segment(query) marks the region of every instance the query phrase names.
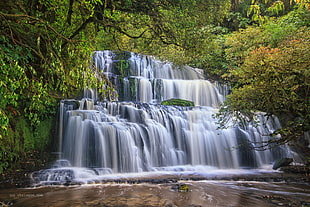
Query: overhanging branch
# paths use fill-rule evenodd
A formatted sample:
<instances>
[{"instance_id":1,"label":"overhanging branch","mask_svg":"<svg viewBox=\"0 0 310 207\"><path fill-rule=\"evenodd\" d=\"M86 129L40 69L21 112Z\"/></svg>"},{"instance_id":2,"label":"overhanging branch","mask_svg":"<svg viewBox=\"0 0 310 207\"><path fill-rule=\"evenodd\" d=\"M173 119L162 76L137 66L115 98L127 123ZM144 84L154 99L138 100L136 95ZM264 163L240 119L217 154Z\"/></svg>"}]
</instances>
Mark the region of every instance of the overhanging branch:
<instances>
[{"instance_id":1,"label":"overhanging branch","mask_svg":"<svg viewBox=\"0 0 310 207\"><path fill-rule=\"evenodd\" d=\"M66 37L61 34L54 28L45 21L42 20L25 14L9 14L1 12L0 11L0 15L2 15L4 17L21 18L28 18L44 24L45 25L58 36L67 41L67 42L71 42L71 39Z\"/></svg>"}]
</instances>

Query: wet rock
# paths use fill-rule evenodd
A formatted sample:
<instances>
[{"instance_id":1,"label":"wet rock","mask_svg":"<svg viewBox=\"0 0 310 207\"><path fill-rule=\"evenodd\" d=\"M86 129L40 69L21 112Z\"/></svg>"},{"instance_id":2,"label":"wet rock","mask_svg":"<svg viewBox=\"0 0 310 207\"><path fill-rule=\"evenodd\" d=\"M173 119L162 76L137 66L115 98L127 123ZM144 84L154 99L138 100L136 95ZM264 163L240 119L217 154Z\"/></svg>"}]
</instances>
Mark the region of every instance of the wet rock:
<instances>
[{"instance_id":1,"label":"wet rock","mask_svg":"<svg viewBox=\"0 0 310 207\"><path fill-rule=\"evenodd\" d=\"M309 166L301 165L291 165L289 166L285 166L280 168L280 172L281 171L288 173L301 174L309 174L310 172L310 168Z\"/></svg>"},{"instance_id":2,"label":"wet rock","mask_svg":"<svg viewBox=\"0 0 310 207\"><path fill-rule=\"evenodd\" d=\"M75 100L65 100L62 102L66 105L70 107L70 110L75 110L79 109L80 105L79 101Z\"/></svg>"},{"instance_id":3,"label":"wet rock","mask_svg":"<svg viewBox=\"0 0 310 207\"><path fill-rule=\"evenodd\" d=\"M66 167L70 167L71 165L71 163L67 160L63 159L61 160L56 160L54 164L53 163L52 168L57 168Z\"/></svg>"},{"instance_id":4,"label":"wet rock","mask_svg":"<svg viewBox=\"0 0 310 207\"><path fill-rule=\"evenodd\" d=\"M177 185L173 185L171 188L172 190L180 192L188 192L189 190L189 186L185 184L175 184Z\"/></svg>"},{"instance_id":5,"label":"wet rock","mask_svg":"<svg viewBox=\"0 0 310 207\"><path fill-rule=\"evenodd\" d=\"M58 185L58 184L62 184L69 183L73 181L75 177L74 173L75 172L71 169L53 168L52 169L48 169L37 171L32 173L32 178L34 183L37 183L44 182L48 184L50 183Z\"/></svg>"},{"instance_id":6,"label":"wet rock","mask_svg":"<svg viewBox=\"0 0 310 207\"><path fill-rule=\"evenodd\" d=\"M267 200L271 203L278 206L303 206L302 203L304 202L300 202L284 197L275 195L269 196L269 195L267 196L263 196L263 198Z\"/></svg>"},{"instance_id":7,"label":"wet rock","mask_svg":"<svg viewBox=\"0 0 310 207\"><path fill-rule=\"evenodd\" d=\"M113 172L111 168L93 168L93 169L96 174L97 175L101 175L112 174Z\"/></svg>"},{"instance_id":8,"label":"wet rock","mask_svg":"<svg viewBox=\"0 0 310 207\"><path fill-rule=\"evenodd\" d=\"M275 170L281 167L287 166L291 164L293 161L293 159L291 158L283 158L276 160L273 165L273 168L271 169Z\"/></svg>"}]
</instances>

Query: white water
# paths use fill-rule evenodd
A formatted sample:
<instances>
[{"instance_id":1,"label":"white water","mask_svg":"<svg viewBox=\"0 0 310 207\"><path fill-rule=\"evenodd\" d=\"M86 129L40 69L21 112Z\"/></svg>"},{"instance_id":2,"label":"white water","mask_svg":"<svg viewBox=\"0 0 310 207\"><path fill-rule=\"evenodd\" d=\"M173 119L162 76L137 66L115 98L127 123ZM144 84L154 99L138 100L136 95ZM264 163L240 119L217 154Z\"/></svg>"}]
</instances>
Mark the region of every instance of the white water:
<instances>
[{"instance_id":1,"label":"white water","mask_svg":"<svg viewBox=\"0 0 310 207\"><path fill-rule=\"evenodd\" d=\"M103 174L120 173L171 171L206 171L222 169L239 170L243 168L260 168L266 165L270 165L277 157L281 157L287 153L285 149L279 148L263 151L256 151L252 149L255 144L269 139L268 135L280 126L277 119L265 121L263 115L257 116L265 124L256 128L251 125L247 126L247 130L239 128L230 128L223 130L217 130L216 120L211 116L218 111L218 107L224 99L223 94L228 94L225 90L219 93L219 86L203 78L199 71L188 67L178 68L170 63L157 60L151 57L130 53L129 58L130 71L123 84L118 87L123 90L124 97L120 97L120 102L95 102L98 98L95 93L87 94L92 99L83 99L79 101L79 107L73 105L71 100L64 100L61 105L60 130L60 145L63 159L69 160L74 169L84 169L88 172L86 168L97 169ZM99 51L94 54L94 65L100 70L111 77L118 77L114 70L117 58L111 51ZM194 101L196 107L163 106L159 104L163 99L178 98ZM134 97L128 96L133 87L135 91ZM64 167L64 178L68 172ZM51 170L46 174L52 174ZM94 176L93 170L90 176Z\"/></svg>"}]
</instances>

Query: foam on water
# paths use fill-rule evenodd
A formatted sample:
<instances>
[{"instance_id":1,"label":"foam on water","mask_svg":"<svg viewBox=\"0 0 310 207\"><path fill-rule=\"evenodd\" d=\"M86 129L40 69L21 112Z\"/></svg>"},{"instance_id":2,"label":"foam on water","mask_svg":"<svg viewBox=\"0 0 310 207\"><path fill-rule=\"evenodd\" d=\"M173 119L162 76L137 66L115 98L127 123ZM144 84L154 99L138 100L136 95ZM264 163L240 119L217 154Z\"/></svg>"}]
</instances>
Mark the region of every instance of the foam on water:
<instances>
[{"instance_id":1,"label":"foam on water","mask_svg":"<svg viewBox=\"0 0 310 207\"><path fill-rule=\"evenodd\" d=\"M71 167L61 167L42 170L32 174L32 177L35 183L41 185L64 185L95 183L103 181L107 182L110 181L116 181L128 182L132 181L147 182L159 182L163 179L166 183L166 179L180 179L184 178L189 179L212 179L210 180L218 179L220 180L224 178L228 179L234 176L248 175L257 175L269 173L280 173L279 171L273 170L271 165L266 165L262 168L252 169L220 169L213 166L199 165L195 166L189 165L181 165L177 166L157 167L148 172L114 173L108 168L93 168Z\"/></svg>"}]
</instances>

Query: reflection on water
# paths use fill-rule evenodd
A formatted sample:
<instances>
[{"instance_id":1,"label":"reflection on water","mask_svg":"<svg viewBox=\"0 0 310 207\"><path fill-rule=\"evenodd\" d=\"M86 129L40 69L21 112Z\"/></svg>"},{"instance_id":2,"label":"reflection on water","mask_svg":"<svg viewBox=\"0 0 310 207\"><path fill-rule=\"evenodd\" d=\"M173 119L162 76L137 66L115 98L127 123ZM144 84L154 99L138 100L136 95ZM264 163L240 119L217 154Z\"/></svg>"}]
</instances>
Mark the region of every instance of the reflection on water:
<instances>
[{"instance_id":1,"label":"reflection on water","mask_svg":"<svg viewBox=\"0 0 310 207\"><path fill-rule=\"evenodd\" d=\"M57 206L61 207L70 206L241 206L310 206L310 187L308 184L286 183L282 182L274 183L247 181L211 181L204 180L202 181L178 181L178 184L184 184L188 186L189 192L181 192L174 189L176 183L150 184L151 183L129 184L117 184L113 183L99 184L92 184L77 186L48 186L36 188L0 190L0 206L9 206L9 205L26 207L33 206Z\"/></svg>"}]
</instances>

